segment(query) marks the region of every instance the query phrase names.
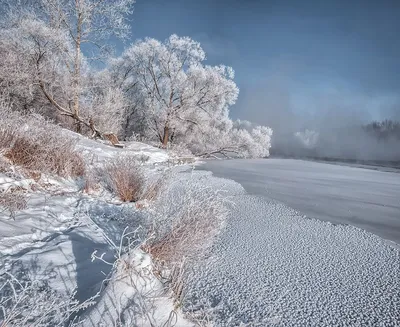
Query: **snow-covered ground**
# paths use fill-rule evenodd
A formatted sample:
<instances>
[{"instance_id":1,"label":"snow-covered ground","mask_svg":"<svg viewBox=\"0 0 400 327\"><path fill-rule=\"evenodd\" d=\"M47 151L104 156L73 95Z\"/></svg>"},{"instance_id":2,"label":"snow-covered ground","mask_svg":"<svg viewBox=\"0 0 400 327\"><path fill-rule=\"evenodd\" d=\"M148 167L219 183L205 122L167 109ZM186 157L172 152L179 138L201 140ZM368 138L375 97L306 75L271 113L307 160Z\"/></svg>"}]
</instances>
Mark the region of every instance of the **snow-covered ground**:
<instances>
[{"instance_id":1,"label":"snow-covered ground","mask_svg":"<svg viewBox=\"0 0 400 327\"><path fill-rule=\"evenodd\" d=\"M68 297L76 290L75 298L81 302L95 296L97 304L88 308L82 315L86 320L78 326L111 326L123 317L126 323L135 326L152 326L167 323L168 319L175 321L176 326L192 326L174 309L173 299L151 272L151 262L149 256L137 249L131 252L131 257L117 258L118 247L124 229L115 220L128 219L131 227L140 222L140 211L133 205L123 205L118 201L110 201L110 194L101 194L89 195L82 192L82 182L44 176L37 182L31 179L22 179L15 175L0 174L0 189L9 192L23 192L27 200L26 209L17 211L12 218L7 210L0 210L0 278L10 273L19 279L34 281L43 280L62 297ZM166 151L138 142L130 142L122 149L88 139L68 131L64 132L73 134L78 140L77 147L84 155L90 165L99 164L120 154L129 154L135 156L150 169L155 170L158 164L165 162L171 158ZM118 259L117 273L110 277L111 265ZM120 267L126 264L132 265L130 269ZM93 260L93 253L102 258ZM0 326L3 318L0 311ZM102 289L100 296L96 295Z\"/></svg>"},{"instance_id":2,"label":"snow-covered ground","mask_svg":"<svg viewBox=\"0 0 400 327\"><path fill-rule=\"evenodd\" d=\"M99 141L97 142L92 140L81 136L73 132L65 130L66 132L71 134L78 138L77 148L83 152L81 153L93 156L93 161L101 161L112 158L119 154L123 153L127 153L138 157L139 160L142 155L146 162L152 164L157 163L166 162L170 157L166 151L140 142L124 142L124 148L113 147L108 144Z\"/></svg>"},{"instance_id":3,"label":"snow-covered ground","mask_svg":"<svg viewBox=\"0 0 400 327\"><path fill-rule=\"evenodd\" d=\"M338 225L313 219L305 219L302 214L277 201L261 196L247 194L232 182L228 187L231 191L233 206L226 228L212 250L211 255L194 269L186 291L186 310L202 312L213 318L217 326L400 326L400 256L399 249L377 236L352 226ZM222 168L232 166L235 161L222 161L214 164ZM224 180L208 176L209 182L214 184ZM251 163L243 160L243 167L252 168ZM298 162L300 170L302 162Z\"/></svg>"}]
</instances>

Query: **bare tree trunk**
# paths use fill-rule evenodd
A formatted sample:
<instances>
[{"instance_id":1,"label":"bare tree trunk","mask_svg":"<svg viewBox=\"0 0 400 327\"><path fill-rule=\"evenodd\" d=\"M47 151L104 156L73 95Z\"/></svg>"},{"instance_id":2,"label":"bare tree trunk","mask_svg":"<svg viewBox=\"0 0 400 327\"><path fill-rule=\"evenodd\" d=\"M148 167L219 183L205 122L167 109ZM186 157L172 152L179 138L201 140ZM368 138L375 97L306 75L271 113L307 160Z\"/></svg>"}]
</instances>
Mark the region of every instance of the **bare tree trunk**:
<instances>
[{"instance_id":1,"label":"bare tree trunk","mask_svg":"<svg viewBox=\"0 0 400 327\"><path fill-rule=\"evenodd\" d=\"M77 22L77 31L75 43L74 74L73 83L73 113L75 117L79 117L80 111L79 113L80 107L79 101L80 95L81 71L80 73L81 65L81 44L82 22L82 14L80 11L80 6L79 1L81 0L76 0L76 9L78 13ZM77 121L76 126L76 132L81 133L81 125L79 121Z\"/></svg>"},{"instance_id":2,"label":"bare tree trunk","mask_svg":"<svg viewBox=\"0 0 400 327\"><path fill-rule=\"evenodd\" d=\"M128 137L128 132L132 131L131 130L131 123L133 119L134 113L135 112L130 111L126 113L125 126L123 132L123 140L126 141Z\"/></svg>"},{"instance_id":3,"label":"bare tree trunk","mask_svg":"<svg viewBox=\"0 0 400 327\"><path fill-rule=\"evenodd\" d=\"M175 127L172 131L170 138L171 142L172 143L174 139L176 129Z\"/></svg>"},{"instance_id":4,"label":"bare tree trunk","mask_svg":"<svg viewBox=\"0 0 400 327\"><path fill-rule=\"evenodd\" d=\"M164 132L162 142L163 147L166 147L168 143L169 139L169 129L168 125L165 125L164 128Z\"/></svg>"},{"instance_id":5,"label":"bare tree trunk","mask_svg":"<svg viewBox=\"0 0 400 327\"><path fill-rule=\"evenodd\" d=\"M130 115L127 115L126 118L124 126L125 124L125 126L123 130L123 140L126 141L128 136L127 137L128 133L128 129L130 125Z\"/></svg>"}]
</instances>

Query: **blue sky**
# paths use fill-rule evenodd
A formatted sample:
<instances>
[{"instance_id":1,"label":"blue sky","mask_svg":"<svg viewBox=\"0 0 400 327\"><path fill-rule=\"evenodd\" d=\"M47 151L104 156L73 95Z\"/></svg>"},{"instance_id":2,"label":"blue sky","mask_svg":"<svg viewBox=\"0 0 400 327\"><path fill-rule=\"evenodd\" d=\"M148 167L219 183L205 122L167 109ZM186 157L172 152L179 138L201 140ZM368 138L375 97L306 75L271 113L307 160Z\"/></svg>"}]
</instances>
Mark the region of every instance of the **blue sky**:
<instances>
[{"instance_id":1,"label":"blue sky","mask_svg":"<svg viewBox=\"0 0 400 327\"><path fill-rule=\"evenodd\" d=\"M362 1L294 0L290 1L248 0L137 0L132 25L132 40L147 37L152 37L163 40L173 33L183 36L189 36L201 43L207 54L207 64L224 64L232 66L236 72L236 81L241 91L238 102L232 109L232 115L260 122L278 124L286 119L308 119L323 114L333 117L332 113L340 112L340 117L363 117L367 119L381 119L387 117L400 117L400 39L398 35L400 28L400 1Z\"/></svg>"}]
</instances>

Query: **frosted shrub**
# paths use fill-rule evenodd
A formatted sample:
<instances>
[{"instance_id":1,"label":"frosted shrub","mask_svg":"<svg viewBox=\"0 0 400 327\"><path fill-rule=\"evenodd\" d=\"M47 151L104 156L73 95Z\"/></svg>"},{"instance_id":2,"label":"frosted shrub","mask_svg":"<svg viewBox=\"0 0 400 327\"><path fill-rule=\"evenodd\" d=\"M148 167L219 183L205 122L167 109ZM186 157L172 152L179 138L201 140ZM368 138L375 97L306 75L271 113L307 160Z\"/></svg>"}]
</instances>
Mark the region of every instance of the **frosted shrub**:
<instances>
[{"instance_id":1,"label":"frosted shrub","mask_svg":"<svg viewBox=\"0 0 400 327\"><path fill-rule=\"evenodd\" d=\"M170 184L171 176L169 172L165 172L162 174L158 175L153 175L147 174L145 184L143 191L140 196L140 200L151 201L155 201L165 194L168 188L169 182Z\"/></svg>"},{"instance_id":2,"label":"frosted shrub","mask_svg":"<svg viewBox=\"0 0 400 327\"><path fill-rule=\"evenodd\" d=\"M61 294L51 288L46 279L32 280L27 276L18 278L8 273L4 273L0 278L0 327L33 327L62 326L75 326L71 320L72 316L82 309L94 304L93 299L80 303L74 297L74 292L69 296Z\"/></svg>"},{"instance_id":3,"label":"frosted shrub","mask_svg":"<svg viewBox=\"0 0 400 327\"><path fill-rule=\"evenodd\" d=\"M140 156L134 155L122 155L110 160L102 167L97 170L97 177L106 189L119 197L124 202L154 201L162 195L165 190L170 179L168 172L160 174L156 174L146 170L142 165L143 161Z\"/></svg>"},{"instance_id":4,"label":"frosted shrub","mask_svg":"<svg viewBox=\"0 0 400 327\"><path fill-rule=\"evenodd\" d=\"M118 196L123 202L135 202L139 200L144 189L145 179L143 169L134 156L119 156L118 157L107 162L104 167L100 169L100 173L102 176L103 185L110 191Z\"/></svg>"},{"instance_id":5,"label":"frosted shrub","mask_svg":"<svg viewBox=\"0 0 400 327\"><path fill-rule=\"evenodd\" d=\"M0 211L1 213L4 209L5 210L9 212L11 218L15 218L15 213L18 211L25 209L27 206L27 198L24 193L18 192L10 192L10 193L3 191L0 190Z\"/></svg>"},{"instance_id":6,"label":"frosted shrub","mask_svg":"<svg viewBox=\"0 0 400 327\"><path fill-rule=\"evenodd\" d=\"M249 122L233 122L225 115L211 122L203 132L192 139L188 141L189 147L196 156L207 157L221 157L230 158L234 157L245 158L249 158L268 157L271 145L272 129L264 126L254 126Z\"/></svg>"},{"instance_id":7,"label":"frosted shrub","mask_svg":"<svg viewBox=\"0 0 400 327\"><path fill-rule=\"evenodd\" d=\"M1 156L0 157L0 173L8 173L10 170L11 166L10 162L6 160L7 159Z\"/></svg>"},{"instance_id":8,"label":"frosted shrub","mask_svg":"<svg viewBox=\"0 0 400 327\"><path fill-rule=\"evenodd\" d=\"M169 186L164 195L156 205L156 211L151 223L151 236L146 246L148 251L154 258L172 265L180 262L183 260L190 260L205 253L212 242L223 226L228 212L226 205L226 200L221 191L215 190L207 186L196 180L190 180L186 182L177 180Z\"/></svg>"},{"instance_id":9,"label":"frosted shrub","mask_svg":"<svg viewBox=\"0 0 400 327\"><path fill-rule=\"evenodd\" d=\"M6 158L10 160L12 164L20 166L28 170L37 171L44 173L53 173L65 177L71 176L72 177L82 176L85 169L85 165L83 159L75 149L76 140L72 137L62 132L59 126L53 124L40 116L31 114L23 116L14 112L10 112L8 108L3 103L0 109L2 116L0 123L0 150Z\"/></svg>"}]
</instances>

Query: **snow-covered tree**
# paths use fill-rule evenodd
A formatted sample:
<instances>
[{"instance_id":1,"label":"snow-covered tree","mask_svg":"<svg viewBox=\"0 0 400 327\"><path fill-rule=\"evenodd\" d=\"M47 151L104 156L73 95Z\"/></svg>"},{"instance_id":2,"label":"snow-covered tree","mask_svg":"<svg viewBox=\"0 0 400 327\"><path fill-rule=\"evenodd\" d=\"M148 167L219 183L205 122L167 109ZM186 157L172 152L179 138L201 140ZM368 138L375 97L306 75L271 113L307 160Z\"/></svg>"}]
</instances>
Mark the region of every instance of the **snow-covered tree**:
<instances>
[{"instance_id":1,"label":"snow-covered tree","mask_svg":"<svg viewBox=\"0 0 400 327\"><path fill-rule=\"evenodd\" d=\"M127 101L125 116L125 131L133 132L160 141L164 147L171 143L185 146L197 155L209 156L216 155L247 157L268 157L272 132L268 127L253 127L250 122L242 121L233 122L229 117L229 107L236 102L239 90L233 80L234 72L232 68L224 66L209 66L204 64L206 56L199 43L189 38L172 35L163 43L153 39L139 40L128 48L121 57L111 60L107 68L103 73L110 79L110 84L122 91Z\"/></svg>"},{"instance_id":2,"label":"snow-covered tree","mask_svg":"<svg viewBox=\"0 0 400 327\"><path fill-rule=\"evenodd\" d=\"M180 37L173 35L163 43L153 39L140 40L127 49L119 61L121 67L121 60L124 68L127 73L126 79L133 85L142 97L144 107L142 113L145 119L146 125L161 142L165 147L173 137L177 129L204 125L211 119L218 116L231 105L235 103L238 95L238 89L233 80L234 74L232 68L223 66L204 66L205 54L199 43L194 41L188 37Z\"/></svg>"},{"instance_id":3,"label":"snow-covered tree","mask_svg":"<svg viewBox=\"0 0 400 327\"><path fill-rule=\"evenodd\" d=\"M197 156L216 157L221 155L225 157L256 158L261 157L268 157L271 144L272 129L264 126L258 126L254 127L250 122L243 121L233 122L227 117L220 117L220 119L210 122L206 133L202 133L198 138L192 139L188 146L191 151Z\"/></svg>"},{"instance_id":4,"label":"snow-covered tree","mask_svg":"<svg viewBox=\"0 0 400 327\"><path fill-rule=\"evenodd\" d=\"M300 142L301 146L307 149L313 149L317 145L319 136L319 133L313 130L306 129L306 130L299 132L294 133L294 135L297 141Z\"/></svg>"},{"instance_id":5,"label":"snow-covered tree","mask_svg":"<svg viewBox=\"0 0 400 327\"><path fill-rule=\"evenodd\" d=\"M95 133L100 134L81 114L83 87L82 81L86 73L84 66L86 62L83 57L82 48L85 44L96 53L93 57L87 56L87 60L98 58L106 47L104 41L112 36L125 38L129 33L130 27L127 23L127 17L132 11L134 0L115 0L111 1L95 0L40 0L33 2L28 12L23 8L19 8L22 12L15 15L16 6L21 4L17 1L14 7L10 1L9 12L11 29L19 28L18 32L27 39L26 45L30 46L28 53L35 61L37 83L44 95L53 106L63 115L70 117L75 120L78 132L83 124L93 128ZM68 90L62 90L69 95L66 102L57 97L53 90L55 86L46 77L46 72L58 68L63 63L64 76L69 79L68 84ZM54 65L54 52L58 52L57 66Z\"/></svg>"},{"instance_id":6,"label":"snow-covered tree","mask_svg":"<svg viewBox=\"0 0 400 327\"><path fill-rule=\"evenodd\" d=\"M95 79L104 81L103 84L113 88L123 95L125 101L121 119L122 127L122 138L125 140L133 134L139 134L143 136L148 136L144 113L143 111L145 99L140 94L137 81L133 77L131 68L127 62L120 58L109 59L107 68L102 71Z\"/></svg>"},{"instance_id":7,"label":"snow-covered tree","mask_svg":"<svg viewBox=\"0 0 400 327\"><path fill-rule=\"evenodd\" d=\"M46 23L40 20L34 14L26 14L14 21L12 25L0 31L0 50L4 59L0 65L0 79L2 86L2 91L11 98L17 110L24 106L28 111L30 106L34 106L39 108L50 104L43 94L43 89L48 96L52 99L56 98L60 103L64 102L68 103L68 97L70 81L70 77L64 62L64 54L71 47L67 36L56 29L48 27Z\"/></svg>"},{"instance_id":8,"label":"snow-covered tree","mask_svg":"<svg viewBox=\"0 0 400 327\"><path fill-rule=\"evenodd\" d=\"M124 134L124 119L126 115L125 112L128 104L125 96L121 89L108 85L105 80L100 79L100 81L94 82L92 87L86 92L85 97L86 102L85 105L85 116L87 116L89 120L94 121L96 127L100 130L106 133L113 133L119 136Z\"/></svg>"}]
</instances>

